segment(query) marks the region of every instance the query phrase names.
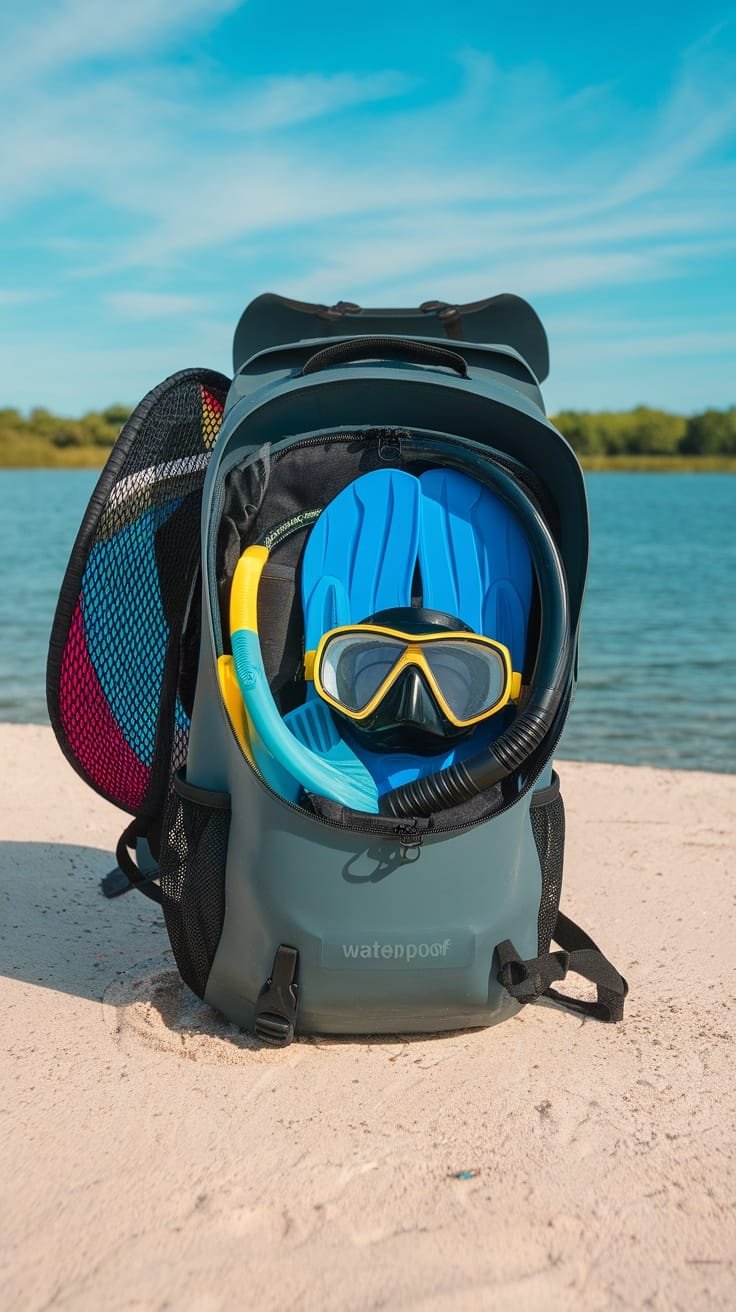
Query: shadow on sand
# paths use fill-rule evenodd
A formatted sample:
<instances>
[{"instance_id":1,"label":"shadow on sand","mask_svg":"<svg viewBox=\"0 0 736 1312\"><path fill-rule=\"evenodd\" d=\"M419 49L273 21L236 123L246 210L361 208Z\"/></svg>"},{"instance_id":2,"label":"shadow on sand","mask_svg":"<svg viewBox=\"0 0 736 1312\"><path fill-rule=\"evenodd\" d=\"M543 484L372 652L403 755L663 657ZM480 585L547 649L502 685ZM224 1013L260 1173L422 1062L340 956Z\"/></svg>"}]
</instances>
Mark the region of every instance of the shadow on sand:
<instances>
[{"instance_id":1,"label":"shadow on sand","mask_svg":"<svg viewBox=\"0 0 736 1312\"><path fill-rule=\"evenodd\" d=\"M115 865L112 853L98 848L39 842L0 842L0 897L3 912L0 927L0 975L100 1003L115 1011L114 1028L197 1060L195 1053L212 1042L233 1052L263 1051L263 1045L192 994L178 975L159 907L134 892L109 900L100 893L100 879ZM319 1047L354 1043L384 1045L424 1041L427 1034L364 1036L305 1036L296 1042ZM438 1040L453 1037L451 1032L434 1036Z\"/></svg>"}]
</instances>

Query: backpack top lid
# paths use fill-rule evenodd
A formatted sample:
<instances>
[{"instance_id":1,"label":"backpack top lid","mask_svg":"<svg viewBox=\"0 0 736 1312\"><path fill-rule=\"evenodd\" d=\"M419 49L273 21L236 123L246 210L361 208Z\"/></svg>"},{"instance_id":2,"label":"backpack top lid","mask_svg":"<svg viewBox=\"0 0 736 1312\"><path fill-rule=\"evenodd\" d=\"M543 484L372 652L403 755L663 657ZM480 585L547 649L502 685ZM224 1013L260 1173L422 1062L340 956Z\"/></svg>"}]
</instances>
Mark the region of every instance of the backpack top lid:
<instances>
[{"instance_id":1,"label":"backpack top lid","mask_svg":"<svg viewBox=\"0 0 736 1312\"><path fill-rule=\"evenodd\" d=\"M509 346L521 355L540 383L549 373L549 355L546 333L536 312L523 298L507 293L464 305L451 305L442 301L427 301L417 308L397 309L362 308L354 303L342 301L331 307L292 300L272 293L265 293L253 300L245 309L236 328L233 346L233 357L235 374L257 352L300 341L357 335L446 338L478 344Z\"/></svg>"}]
</instances>

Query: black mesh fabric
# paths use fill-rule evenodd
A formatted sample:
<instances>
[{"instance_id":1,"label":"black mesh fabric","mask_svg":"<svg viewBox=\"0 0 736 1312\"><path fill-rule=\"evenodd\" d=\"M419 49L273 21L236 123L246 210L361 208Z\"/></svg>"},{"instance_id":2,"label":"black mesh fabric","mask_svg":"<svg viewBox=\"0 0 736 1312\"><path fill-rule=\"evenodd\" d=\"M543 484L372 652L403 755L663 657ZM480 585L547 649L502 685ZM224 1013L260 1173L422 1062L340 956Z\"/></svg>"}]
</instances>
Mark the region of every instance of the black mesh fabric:
<instances>
[{"instance_id":1,"label":"black mesh fabric","mask_svg":"<svg viewBox=\"0 0 736 1312\"><path fill-rule=\"evenodd\" d=\"M200 509L205 473L220 425L229 382L223 375L196 368L177 373L147 395L124 426L92 496L66 570L51 636L47 674L47 698L52 725L63 751L81 776L106 798L136 815L160 816L171 774L185 760L194 679L199 615Z\"/></svg>"},{"instance_id":2,"label":"black mesh fabric","mask_svg":"<svg viewBox=\"0 0 736 1312\"><path fill-rule=\"evenodd\" d=\"M180 796L175 785L167 805L159 862L160 882L166 926L179 971L187 985L202 998L222 930L225 907L225 872L230 815L227 799L198 790L202 801Z\"/></svg>"},{"instance_id":3,"label":"black mesh fabric","mask_svg":"<svg viewBox=\"0 0 736 1312\"><path fill-rule=\"evenodd\" d=\"M538 923L538 954L548 953L558 914L562 885L565 835L565 816L563 800L559 792L555 798L544 805L532 806L530 814L533 835L540 861L542 877L542 887Z\"/></svg>"}]
</instances>

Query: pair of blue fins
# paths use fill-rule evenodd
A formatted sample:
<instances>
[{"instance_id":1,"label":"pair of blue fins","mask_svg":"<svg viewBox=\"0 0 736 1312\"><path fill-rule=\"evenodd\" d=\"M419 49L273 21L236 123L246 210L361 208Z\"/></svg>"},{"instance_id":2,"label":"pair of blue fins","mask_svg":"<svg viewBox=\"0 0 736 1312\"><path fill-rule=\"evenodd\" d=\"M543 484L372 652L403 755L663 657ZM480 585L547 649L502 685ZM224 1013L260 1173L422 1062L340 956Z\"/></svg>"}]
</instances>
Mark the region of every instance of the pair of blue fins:
<instances>
[{"instance_id":1,"label":"pair of blue fins","mask_svg":"<svg viewBox=\"0 0 736 1312\"><path fill-rule=\"evenodd\" d=\"M366 474L348 486L325 508L310 531L302 559L301 580L305 650L315 650L325 631L363 621L366 617L389 608L410 606L418 568L423 607L458 617L475 632L497 639L509 648L514 669L523 670L534 572L527 543L514 517L497 496L462 473L437 468L416 477L403 471L387 469ZM234 658L247 718L249 743L254 763L268 784L288 800L298 802L303 787L354 809L376 814L382 793L480 751L500 733L504 723L485 722L463 741L438 756L372 753L343 736L328 706L309 683L305 704L281 718L268 689L257 634L241 629L232 635Z\"/></svg>"}]
</instances>

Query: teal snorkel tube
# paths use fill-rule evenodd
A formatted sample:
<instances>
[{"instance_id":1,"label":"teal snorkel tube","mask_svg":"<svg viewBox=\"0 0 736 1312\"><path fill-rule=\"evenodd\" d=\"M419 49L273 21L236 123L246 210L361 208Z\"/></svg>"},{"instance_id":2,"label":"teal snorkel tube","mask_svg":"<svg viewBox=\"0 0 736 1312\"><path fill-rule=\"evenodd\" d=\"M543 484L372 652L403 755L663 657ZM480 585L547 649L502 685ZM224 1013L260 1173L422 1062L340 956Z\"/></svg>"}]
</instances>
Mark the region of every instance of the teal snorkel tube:
<instances>
[{"instance_id":1,"label":"teal snorkel tube","mask_svg":"<svg viewBox=\"0 0 736 1312\"><path fill-rule=\"evenodd\" d=\"M540 603L540 628L537 659L524 707L506 731L483 752L397 788L381 797L381 813L398 817L427 816L459 804L506 778L525 763L544 740L572 683L575 648L571 638L567 585L563 566L556 544L539 510L509 473L465 448L460 452L451 444L428 439L412 443L412 457L466 473L491 489L513 511L526 534L536 574Z\"/></svg>"},{"instance_id":2,"label":"teal snorkel tube","mask_svg":"<svg viewBox=\"0 0 736 1312\"><path fill-rule=\"evenodd\" d=\"M291 715L291 728L284 722L271 693L264 665L258 629L258 592L261 575L271 550L292 533L314 523L321 511L308 511L291 519L263 536L258 543L247 548L239 560L233 579L230 608L230 622L233 663L246 713L254 763L269 785L280 791L284 771L302 787L356 810L374 814L378 812L378 794L371 776L339 734L327 706L317 701L305 705ZM258 751L259 741L266 748L265 754Z\"/></svg>"}]
</instances>

